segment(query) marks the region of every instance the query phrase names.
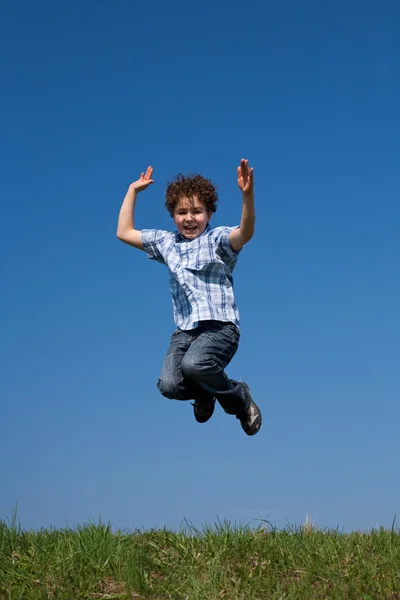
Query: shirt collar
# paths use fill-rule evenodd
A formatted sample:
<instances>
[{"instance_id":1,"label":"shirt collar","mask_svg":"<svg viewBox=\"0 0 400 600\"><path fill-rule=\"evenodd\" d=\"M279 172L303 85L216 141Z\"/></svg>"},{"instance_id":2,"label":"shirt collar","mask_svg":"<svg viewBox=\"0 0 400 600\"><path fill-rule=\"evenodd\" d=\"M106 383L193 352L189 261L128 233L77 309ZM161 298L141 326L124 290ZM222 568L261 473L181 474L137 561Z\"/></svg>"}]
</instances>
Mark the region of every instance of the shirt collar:
<instances>
[{"instance_id":1,"label":"shirt collar","mask_svg":"<svg viewBox=\"0 0 400 600\"><path fill-rule=\"evenodd\" d=\"M209 223L207 223L205 230L196 238L194 238L194 240L189 240L182 235L179 231L176 231L176 237L177 241L182 242L182 241L186 242L193 241L196 239L203 236L209 232L211 228Z\"/></svg>"}]
</instances>

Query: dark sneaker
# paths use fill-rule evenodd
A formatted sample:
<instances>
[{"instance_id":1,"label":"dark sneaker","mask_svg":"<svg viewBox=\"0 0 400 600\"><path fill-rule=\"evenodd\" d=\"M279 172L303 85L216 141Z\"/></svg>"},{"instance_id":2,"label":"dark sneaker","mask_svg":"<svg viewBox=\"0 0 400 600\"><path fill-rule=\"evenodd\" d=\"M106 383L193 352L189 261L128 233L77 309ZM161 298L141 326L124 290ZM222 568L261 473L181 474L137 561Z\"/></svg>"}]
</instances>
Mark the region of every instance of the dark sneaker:
<instances>
[{"instance_id":1,"label":"dark sneaker","mask_svg":"<svg viewBox=\"0 0 400 600\"><path fill-rule=\"evenodd\" d=\"M240 421L242 428L248 436L252 436L256 434L259 430L261 426L262 422L262 418L261 411L252 399L249 387L243 383L247 389L250 401L250 404L243 415L237 417Z\"/></svg>"},{"instance_id":2,"label":"dark sneaker","mask_svg":"<svg viewBox=\"0 0 400 600\"><path fill-rule=\"evenodd\" d=\"M208 421L211 417L214 411L215 405L215 401L208 404L200 403L196 401L192 404L194 408L194 414L196 421L200 423L204 423Z\"/></svg>"}]
</instances>

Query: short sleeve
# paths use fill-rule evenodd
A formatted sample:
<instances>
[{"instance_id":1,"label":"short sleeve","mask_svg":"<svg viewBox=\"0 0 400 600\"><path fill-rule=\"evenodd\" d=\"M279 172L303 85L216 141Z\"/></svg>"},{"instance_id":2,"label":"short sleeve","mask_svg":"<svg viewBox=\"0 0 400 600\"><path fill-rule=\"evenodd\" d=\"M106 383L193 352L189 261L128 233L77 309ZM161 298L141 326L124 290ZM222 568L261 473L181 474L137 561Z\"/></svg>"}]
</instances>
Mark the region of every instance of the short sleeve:
<instances>
[{"instance_id":1,"label":"short sleeve","mask_svg":"<svg viewBox=\"0 0 400 600\"><path fill-rule=\"evenodd\" d=\"M165 264L162 251L163 244L168 234L168 232L162 230L148 229L142 229L141 232L142 242L146 253L149 259L155 260L163 264Z\"/></svg>"},{"instance_id":2,"label":"short sleeve","mask_svg":"<svg viewBox=\"0 0 400 600\"><path fill-rule=\"evenodd\" d=\"M214 237L216 246L217 246L217 251L221 258L230 269L233 270L237 262L240 250L234 250L231 245L229 238L231 232L238 228L238 226L233 227L223 226L222 227L218 227L213 230Z\"/></svg>"}]
</instances>

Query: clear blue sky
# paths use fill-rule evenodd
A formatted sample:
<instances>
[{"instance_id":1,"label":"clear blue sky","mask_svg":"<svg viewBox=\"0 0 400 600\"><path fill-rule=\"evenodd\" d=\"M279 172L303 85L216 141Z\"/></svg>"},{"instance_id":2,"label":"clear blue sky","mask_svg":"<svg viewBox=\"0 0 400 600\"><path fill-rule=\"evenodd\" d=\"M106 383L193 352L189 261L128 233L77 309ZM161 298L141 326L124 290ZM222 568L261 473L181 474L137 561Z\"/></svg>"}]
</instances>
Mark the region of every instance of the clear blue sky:
<instances>
[{"instance_id":1,"label":"clear blue sky","mask_svg":"<svg viewBox=\"0 0 400 600\"><path fill-rule=\"evenodd\" d=\"M400 5L397 0L367 1L202 2L137 3L126 0L50 2L3 2L0 11L1 82L1 291L0 382L1 406L0 518L10 516L17 502L23 527L72 526L100 517L118 527L179 527L184 517L198 524L224 519L257 525L257 519L267 519L279 527L313 517L319 525L352 529L388 525L400 511L399 455L400 386L399 171L400 143ZM213 219L214 225L236 225L240 219L241 199L236 182L236 167L243 156L255 167L257 234L240 255L235 280L242 330L241 346L227 373L248 382L265 418L263 428L255 438L247 438L236 421L219 410L207 425L196 424L190 404L165 400L157 391L156 382L174 325L166 269L118 241L115 234L119 208L128 185L151 163L156 183L139 198L136 216L138 228L171 228L173 224L163 205L165 184L175 172L199 172L218 183L221 204Z\"/></svg>"}]
</instances>

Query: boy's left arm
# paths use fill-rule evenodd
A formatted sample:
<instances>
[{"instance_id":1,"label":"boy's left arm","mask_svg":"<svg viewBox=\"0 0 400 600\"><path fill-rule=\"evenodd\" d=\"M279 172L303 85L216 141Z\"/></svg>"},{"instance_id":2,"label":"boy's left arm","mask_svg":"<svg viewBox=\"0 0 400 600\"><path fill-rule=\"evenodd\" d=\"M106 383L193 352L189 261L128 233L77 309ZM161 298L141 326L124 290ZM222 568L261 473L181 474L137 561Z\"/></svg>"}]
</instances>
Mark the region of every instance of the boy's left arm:
<instances>
[{"instance_id":1,"label":"boy's left arm","mask_svg":"<svg viewBox=\"0 0 400 600\"><path fill-rule=\"evenodd\" d=\"M254 190L254 183L253 168L248 168L248 160L242 159L239 167L238 168L238 185L242 192L242 212L240 226L231 232L229 236L229 240L231 245L234 250L238 251L253 237L255 226Z\"/></svg>"}]
</instances>

